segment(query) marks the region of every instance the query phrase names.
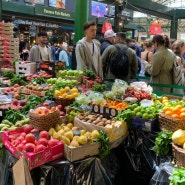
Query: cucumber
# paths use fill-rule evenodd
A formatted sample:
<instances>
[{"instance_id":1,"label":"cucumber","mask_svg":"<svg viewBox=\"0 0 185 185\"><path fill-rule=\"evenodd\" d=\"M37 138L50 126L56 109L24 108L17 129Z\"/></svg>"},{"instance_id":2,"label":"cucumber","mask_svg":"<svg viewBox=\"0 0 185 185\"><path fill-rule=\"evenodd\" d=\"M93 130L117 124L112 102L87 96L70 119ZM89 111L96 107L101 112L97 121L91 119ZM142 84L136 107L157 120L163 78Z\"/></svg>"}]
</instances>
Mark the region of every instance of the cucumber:
<instances>
[{"instance_id":1,"label":"cucumber","mask_svg":"<svg viewBox=\"0 0 185 185\"><path fill-rule=\"evenodd\" d=\"M13 126L13 122L12 124L11 122L7 120L3 120L2 123L3 124L10 125L8 126Z\"/></svg>"},{"instance_id":2,"label":"cucumber","mask_svg":"<svg viewBox=\"0 0 185 185\"><path fill-rule=\"evenodd\" d=\"M3 127L11 127L9 125L3 124L1 122L0 126L0 130L2 130Z\"/></svg>"}]
</instances>

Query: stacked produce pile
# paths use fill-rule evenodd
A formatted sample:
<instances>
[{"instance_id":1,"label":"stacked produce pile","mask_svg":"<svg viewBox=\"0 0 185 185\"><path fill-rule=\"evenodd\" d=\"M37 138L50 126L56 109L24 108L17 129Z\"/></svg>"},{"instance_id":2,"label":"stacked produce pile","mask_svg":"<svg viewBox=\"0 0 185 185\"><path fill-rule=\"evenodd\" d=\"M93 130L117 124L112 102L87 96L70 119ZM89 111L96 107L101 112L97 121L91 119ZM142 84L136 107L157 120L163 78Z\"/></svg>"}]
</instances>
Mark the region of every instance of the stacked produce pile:
<instances>
[{"instance_id":1,"label":"stacked produce pile","mask_svg":"<svg viewBox=\"0 0 185 185\"><path fill-rule=\"evenodd\" d=\"M5 68L11 68L12 70L12 65L14 60L19 58L19 39L17 38L13 38L13 23L6 23L0 22L0 61L4 62L3 70Z\"/></svg>"}]
</instances>

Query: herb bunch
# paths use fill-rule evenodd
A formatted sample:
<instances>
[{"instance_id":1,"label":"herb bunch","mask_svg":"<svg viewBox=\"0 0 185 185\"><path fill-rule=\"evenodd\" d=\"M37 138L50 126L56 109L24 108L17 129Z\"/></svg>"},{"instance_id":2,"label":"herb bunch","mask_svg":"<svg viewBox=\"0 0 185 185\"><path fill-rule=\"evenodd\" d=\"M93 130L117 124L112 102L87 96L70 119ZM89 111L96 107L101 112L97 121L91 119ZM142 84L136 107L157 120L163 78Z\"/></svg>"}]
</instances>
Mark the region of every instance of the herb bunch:
<instances>
[{"instance_id":1,"label":"herb bunch","mask_svg":"<svg viewBox=\"0 0 185 185\"><path fill-rule=\"evenodd\" d=\"M157 154L155 155L162 156L166 156L170 154L171 152L171 148L172 136L173 132L171 131L164 130L164 131L159 132L155 140L155 146L151 149Z\"/></svg>"}]
</instances>

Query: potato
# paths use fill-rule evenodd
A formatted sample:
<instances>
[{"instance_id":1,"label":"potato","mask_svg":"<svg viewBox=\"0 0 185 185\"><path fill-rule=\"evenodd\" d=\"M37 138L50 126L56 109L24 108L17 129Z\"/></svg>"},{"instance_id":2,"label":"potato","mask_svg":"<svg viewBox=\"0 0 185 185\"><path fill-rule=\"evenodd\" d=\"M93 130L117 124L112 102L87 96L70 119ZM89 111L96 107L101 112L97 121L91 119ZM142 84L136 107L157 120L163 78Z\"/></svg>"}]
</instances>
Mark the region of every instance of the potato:
<instances>
[{"instance_id":1,"label":"potato","mask_svg":"<svg viewBox=\"0 0 185 185\"><path fill-rule=\"evenodd\" d=\"M105 123L107 126L107 124L111 124L111 120L107 120Z\"/></svg>"},{"instance_id":2,"label":"potato","mask_svg":"<svg viewBox=\"0 0 185 185\"><path fill-rule=\"evenodd\" d=\"M106 118L102 118L102 121L105 122L108 120Z\"/></svg>"},{"instance_id":3,"label":"potato","mask_svg":"<svg viewBox=\"0 0 185 185\"><path fill-rule=\"evenodd\" d=\"M99 126L103 126L103 124L104 123L100 122L96 125Z\"/></svg>"}]
</instances>

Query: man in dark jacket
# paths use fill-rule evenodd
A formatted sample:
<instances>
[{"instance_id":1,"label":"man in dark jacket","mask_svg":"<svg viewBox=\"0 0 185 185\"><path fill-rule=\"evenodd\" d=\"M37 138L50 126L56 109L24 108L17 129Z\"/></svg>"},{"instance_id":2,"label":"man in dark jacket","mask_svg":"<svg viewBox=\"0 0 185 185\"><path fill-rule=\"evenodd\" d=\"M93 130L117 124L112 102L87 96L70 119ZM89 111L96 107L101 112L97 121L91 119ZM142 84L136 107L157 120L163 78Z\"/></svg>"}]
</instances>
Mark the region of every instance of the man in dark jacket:
<instances>
[{"instance_id":1,"label":"man in dark jacket","mask_svg":"<svg viewBox=\"0 0 185 185\"><path fill-rule=\"evenodd\" d=\"M104 34L104 40L101 45L101 52L100 50L101 54L102 55L105 49L109 46L113 44L114 44L115 40L116 32L115 34L113 30L107 30Z\"/></svg>"}]
</instances>

